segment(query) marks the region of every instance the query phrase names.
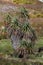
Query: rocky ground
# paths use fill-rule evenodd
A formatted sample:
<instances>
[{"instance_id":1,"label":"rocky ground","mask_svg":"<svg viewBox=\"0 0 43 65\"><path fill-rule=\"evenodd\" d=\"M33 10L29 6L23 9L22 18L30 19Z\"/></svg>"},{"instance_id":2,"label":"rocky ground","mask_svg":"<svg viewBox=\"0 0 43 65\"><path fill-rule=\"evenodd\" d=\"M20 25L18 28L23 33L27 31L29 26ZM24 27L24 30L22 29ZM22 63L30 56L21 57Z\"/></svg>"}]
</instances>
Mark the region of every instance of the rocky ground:
<instances>
[{"instance_id":1,"label":"rocky ground","mask_svg":"<svg viewBox=\"0 0 43 65\"><path fill-rule=\"evenodd\" d=\"M2 18L3 18L2 13L8 13L8 12L12 12L13 11L14 12L14 11L17 11L17 8L20 7L21 5L13 4L14 3L2 2L0 1L0 13L1 13L1 15L0 15L0 20L3 20ZM24 4L24 5L22 5L23 6L26 7L27 9L32 9L33 10L39 11L43 13L43 4L35 4L35 5L31 5L31 4ZM39 18L34 19L33 21L37 20L38 21L39 20L39 21L42 21L43 20L43 18L40 18L40 20L39 20ZM32 11L31 11L32 12ZM1 16L2 16L2 17Z\"/></svg>"}]
</instances>

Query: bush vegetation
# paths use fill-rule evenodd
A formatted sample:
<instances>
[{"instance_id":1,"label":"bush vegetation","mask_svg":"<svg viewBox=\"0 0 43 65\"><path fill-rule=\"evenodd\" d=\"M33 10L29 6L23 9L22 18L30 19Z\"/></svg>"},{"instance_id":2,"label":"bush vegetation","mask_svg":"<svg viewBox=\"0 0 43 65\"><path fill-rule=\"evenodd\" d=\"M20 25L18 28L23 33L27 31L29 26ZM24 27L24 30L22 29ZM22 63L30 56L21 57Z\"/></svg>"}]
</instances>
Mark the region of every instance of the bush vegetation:
<instances>
[{"instance_id":1,"label":"bush vegetation","mask_svg":"<svg viewBox=\"0 0 43 65\"><path fill-rule=\"evenodd\" d=\"M13 54L14 51L10 40L8 39L3 39L1 40L0 41L0 53L7 54L8 55Z\"/></svg>"},{"instance_id":2,"label":"bush vegetation","mask_svg":"<svg viewBox=\"0 0 43 65\"><path fill-rule=\"evenodd\" d=\"M33 4L37 1L33 0L13 0L14 3L19 4Z\"/></svg>"}]
</instances>

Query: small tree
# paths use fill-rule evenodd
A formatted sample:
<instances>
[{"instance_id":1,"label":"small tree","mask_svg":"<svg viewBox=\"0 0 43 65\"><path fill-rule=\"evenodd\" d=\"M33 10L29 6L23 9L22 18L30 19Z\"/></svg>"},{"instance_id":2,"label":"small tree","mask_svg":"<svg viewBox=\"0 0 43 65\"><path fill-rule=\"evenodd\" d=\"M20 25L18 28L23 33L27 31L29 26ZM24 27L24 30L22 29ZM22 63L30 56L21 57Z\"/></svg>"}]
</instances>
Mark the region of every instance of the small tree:
<instances>
[{"instance_id":1,"label":"small tree","mask_svg":"<svg viewBox=\"0 0 43 65\"><path fill-rule=\"evenodd\" d=\"M23 48L27 49L27 48L31 50L29 52L31 51L32 54L33 51L32 50L33 47L34 47L35 41L37 37L36 37L35 31L33 30L33 28L30 26L30 24L29 24L29 16L28 16L28 13L27 10L23 7L20 9L20 14L18 15L18 17L15 17L11 21L9 16L7 16L7 21L11 23L9 23L8 27L6 27L7 31L9 33L9 36L10 36L12 43L13 47L15 50L18 50L18 48L24 49ZM20 22L20 18L18 18L22 16L22 17L24 20L22 21L23 23ZM26 39L29 39L30 40L30 42L27 40ZM29 34L27 34L28 32ZM24 50L23 53L24 53ZM20 14L22 14L20 15ZM23 46L23 48L22 47ZM30 33L31 33L31 34ZM30 49L31 48L31 49Z\"/></svg>"}]
</instances>

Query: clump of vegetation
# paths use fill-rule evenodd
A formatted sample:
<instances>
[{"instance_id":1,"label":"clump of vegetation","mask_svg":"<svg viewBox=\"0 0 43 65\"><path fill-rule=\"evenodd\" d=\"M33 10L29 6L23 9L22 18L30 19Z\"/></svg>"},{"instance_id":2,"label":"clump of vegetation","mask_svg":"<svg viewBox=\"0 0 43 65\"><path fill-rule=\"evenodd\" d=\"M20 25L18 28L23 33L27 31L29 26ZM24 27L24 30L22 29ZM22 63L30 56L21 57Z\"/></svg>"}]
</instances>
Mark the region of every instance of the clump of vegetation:
<instances>
[{"instance_id":1,"label":"clump of vegetation","mask_svg":"<svg viewBox=\"0 0 43 65\"><path fill-rule=\"evenodd\" d=\"M19 4L33 4L37 1L33 0L35 1L31 0L13 0L14 3Z\"/></svg>"},{"instance_id":2,"label":"clump of vegetation","mask_svg":"<svg viewBox=\"0 0 43 65\"><path fill-rule=\"evenodd\" d=\"M0 53L7 55L6 54L8 55L13 54L14 51L10 40L6 39L2 40L4 39L0 40Z\"/></svg>"},{"instance_id":3,"label":"clump of vegetation","mask_svg":"<svg viewBox=\"0 0 43 65\"><path fill-rule=\"evenodd\" d=\"M17 52L20 55L21 53L23 53L23 57L25 55L25 51L27 49L27 50L30 50L28 51L30 55L31 53L33 53L33 48L35 44L35 41L36 41L37 37L36 37L36 34L33 28L30 25L28 20L29 20L29 16L28 16L28 13L27 10L24 7L21 7L19 12L21 13L17 16L10 20L10 15L7 16L6 19L5 23L7 23L5 26L8 33L8 34L12 42L13 47L16 51L19 51L19 52ZM22 43L24 43L22 44ZM22 46L24 46L22 47ZM19 51L19 50L21 50ZM20 52L21 51L21 53ZM23 49L23 50L22 50ZM20 54L19 53L20 53Z\"/></svg>"}]
</instances>

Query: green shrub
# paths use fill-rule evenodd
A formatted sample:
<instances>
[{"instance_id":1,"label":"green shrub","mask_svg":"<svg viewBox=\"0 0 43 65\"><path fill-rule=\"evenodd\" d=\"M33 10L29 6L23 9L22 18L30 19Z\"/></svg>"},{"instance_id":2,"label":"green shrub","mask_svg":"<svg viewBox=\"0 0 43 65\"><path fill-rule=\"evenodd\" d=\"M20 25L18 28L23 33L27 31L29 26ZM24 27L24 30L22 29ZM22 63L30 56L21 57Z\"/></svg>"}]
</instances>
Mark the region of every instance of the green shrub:
<instances>
[{"instance_id":1,"label":"green shrub","mask_svg":"<svg viewBox=\"0 0 43 65\"><path fill-rule=\"evenodd\" d=\"M9 55L14 52L13 51L12 45L10 41L10 40L3 39L1 40L0 41L0 53L9 54Z\"/></svg>"}]
</instances>

